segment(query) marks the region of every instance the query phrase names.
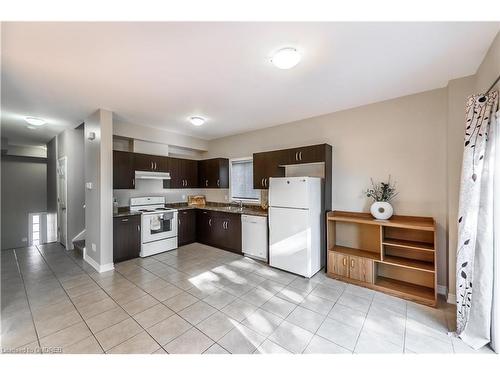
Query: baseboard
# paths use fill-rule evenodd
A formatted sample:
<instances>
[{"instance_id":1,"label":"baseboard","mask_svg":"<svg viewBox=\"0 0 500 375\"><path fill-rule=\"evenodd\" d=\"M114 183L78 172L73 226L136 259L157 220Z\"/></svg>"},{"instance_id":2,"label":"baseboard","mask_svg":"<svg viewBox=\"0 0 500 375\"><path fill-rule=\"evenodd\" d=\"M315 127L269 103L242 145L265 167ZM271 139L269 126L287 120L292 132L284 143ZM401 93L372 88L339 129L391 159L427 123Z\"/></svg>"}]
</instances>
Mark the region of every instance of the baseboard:
<instances>
[{"instance_id":1,"label":"baseboard","mask_svg":"<svg viewBox=\"0 0 500 375\"><path fill-rule=\"evenodd\" d=\"M446 297L448 293L448 288L445 286L441 285L437 285L437 294L442 295Z\"/></svg>"},{"instance_id":2,"label":"baseboard","mask_svg":"<svg viewBox=\"0 0 500 375\"><path fill-rule=\"evenodd\" d=\"M447 297L447 303L455 305L456 303L456 295L454 294L449 293Z\"/></svg>"},{"instance_id":3,"label":"baseboard","mask_svg":"<svg viewBox=\"0 0 500 375\"><path fill-rule=\"evenodd\" d=\"M90 257L86 255L86 249L84 249L83 256L84 261L85 261L94 268L97 272L101 273L113 270L114 269L114 265L113 263L109 263L104 265L99 265L95 260Z\"/></svg>"}]
</instances>

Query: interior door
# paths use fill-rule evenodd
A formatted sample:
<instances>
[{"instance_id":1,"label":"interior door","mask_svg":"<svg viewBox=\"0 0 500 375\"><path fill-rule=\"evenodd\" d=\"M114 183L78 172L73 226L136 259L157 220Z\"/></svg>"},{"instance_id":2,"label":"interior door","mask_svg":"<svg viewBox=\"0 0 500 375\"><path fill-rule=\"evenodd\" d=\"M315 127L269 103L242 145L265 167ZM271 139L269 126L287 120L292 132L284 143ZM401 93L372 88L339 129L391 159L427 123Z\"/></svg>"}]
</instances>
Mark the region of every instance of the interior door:
<instances>
[{"instance_id":1,"label":"interior door","mask_svg":"<svg viewBox=\"0 0 500 375\"><path fill-rule=\"evenodd\" d=\"M67 157L65 156L58 159L57 164L57 223L58 241L68 250L67 227Z\"/></svg>"},{"instance_id":2,"label":"interior door","mask_svg":"<svg viewBox=\"0 0 500 375\"><path fill-rule=\"evenodd\" d=\"M310 242L311 230L309 222L309 214L308 210L269 207L269 253L270 265L290 272L309 277L310 263Z\"/></svg>"}]
</instances>

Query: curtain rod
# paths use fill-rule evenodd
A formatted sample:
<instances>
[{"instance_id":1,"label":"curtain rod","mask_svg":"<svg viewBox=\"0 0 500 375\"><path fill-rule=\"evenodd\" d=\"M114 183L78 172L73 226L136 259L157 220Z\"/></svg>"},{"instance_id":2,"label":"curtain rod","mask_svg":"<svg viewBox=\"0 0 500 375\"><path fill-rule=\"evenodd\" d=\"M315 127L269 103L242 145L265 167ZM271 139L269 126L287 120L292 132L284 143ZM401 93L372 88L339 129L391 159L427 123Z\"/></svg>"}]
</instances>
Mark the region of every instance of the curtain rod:
<instances>
[{"instance_id":1,"label":"curtain rod","mask_svg":"<svg viewBox=\"0 0 500 375\"><path fill-rule=\"evenodd\" d=\"M490 92L499 81L500 79L500 75L499 75L489 88L486 92L486 94L490 93Z\"/></svg>"}]
</instances>

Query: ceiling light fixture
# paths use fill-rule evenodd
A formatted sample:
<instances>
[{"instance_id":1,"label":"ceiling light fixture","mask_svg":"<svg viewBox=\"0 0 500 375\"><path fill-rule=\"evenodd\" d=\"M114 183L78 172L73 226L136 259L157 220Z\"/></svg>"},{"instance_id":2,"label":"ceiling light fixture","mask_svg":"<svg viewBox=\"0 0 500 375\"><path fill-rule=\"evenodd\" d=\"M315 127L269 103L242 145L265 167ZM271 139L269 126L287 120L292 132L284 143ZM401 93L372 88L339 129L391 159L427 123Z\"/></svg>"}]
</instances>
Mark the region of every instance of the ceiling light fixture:
<instances>
[{"instance_id":1,"label":"ceiling light fixture","mask_svg":"<svg viewBox=\"0 0 500 375\"><path fill-rule=\"evenodd\" d=\"M31 130L35 130L38 128L35 126L28 125L27 128Z\"/></svg>"},{"instance_id":2,"label":"ceiling light fixture","mask_svg":"<svg viewBox=\"0 0 500 375\"><path fill-rule=\"evenodd\" d=\"M29 124L33 126L42 126L46 124L46 121L40 118L32 117L25 117L25 121Z\"/></svg>"},{"instance_id":3,"label":"ceiling light fixture","mask_svg":"<svg viewBox=\"0 0 500 375\"><path fill-rule=\"evenodd\" d=\"M200 126L204 124L205 123L205 119L199 116L193 116L189 118L192 125L196 126Z\"/></svg>"},{"instance_id":4,"label":"ceiling light fixture","mask_svg":"<svg viewBox=\"0 0 500 375\"><path fill-rule=\"evenodd\" d=\"M278 50L274 55L271 60L271 61L277 68L282 69L289 69L295 66L299 63L301 59L301 54L294 48L289 47Z\"/></svg>"}]
</instances>

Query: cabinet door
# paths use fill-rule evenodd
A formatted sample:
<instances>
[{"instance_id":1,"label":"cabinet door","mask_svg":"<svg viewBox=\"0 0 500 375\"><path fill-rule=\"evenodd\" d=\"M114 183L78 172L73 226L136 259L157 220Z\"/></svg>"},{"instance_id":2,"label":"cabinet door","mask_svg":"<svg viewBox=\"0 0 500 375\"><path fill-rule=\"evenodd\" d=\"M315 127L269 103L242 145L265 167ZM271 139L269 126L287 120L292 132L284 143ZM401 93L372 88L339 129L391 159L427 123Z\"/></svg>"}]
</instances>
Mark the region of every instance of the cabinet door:
<instances>
[{"instance_id":1,"label":"cabinet door","mask_svg":"<svg viewBox=\"0 0 500 375\"><path fill-rule=\"evenodd\" d=\"M134 154L129 152L119 151L113 151L113 189L135 189L135 174L133 162L133 158Z\"/></svg>"},{"instance_id":2,"label":"cabinet door","mask_svg":"<svg viewBox=\"0 0 500 375\"><path fill-rule=\"evenodd\" d=\"M196 227L197 229L196 234L196 238L198 242L205 244L210 244L211 242L210 234L211 230L211 219L209 211L205 210L196 210Z\"/></svg>"},{"instance_id":3,"label":"cabinet door","mask_svg":"<svg viewBox=\"0 0 500 375\"><path fill-rule=\"evenodd\" d=\"M269 154L267 153L254 153L253 156L253 185L254 189L265 189L265 185L264 180L267 176L267 166Z\"/></svg>"},{"instance_id":4,"label":"cabinet door","mask_svg":"<svg viewBox=\"0 0 500 375\"><path fill-rule=\"evenodd\" d=\"M154 165L152 160L151 155L136 153L134 155L134 168L135 170L148 171L153 171Z\"/></svg>"},{"instance_id":5,"label":"cabinet door","mask_svg":"<svg viewBox=\"0 0 500 375\"><path fill-rule=\"evenodd\" d=\"M356 280L365 282L369 283L373 283L373 261L369 259L355 256L349 256L349 262L350 272L349 277Z\"/></svg>"},{"instance_id":6,"label":"cabinet door","mask_svg":"<svg viewBox=\"0 0 500 375\"><path fill-rule=\"evenodd\" d=\"M191 160L185 159L184 162L184 177L186 181L185 183L185 187L188 188L194 188L198 187L198 162L195 160Z\"/></svg>"},{"instance_id":7,"label":"cabinet door","mask_svg":"<svg viewBox=\"0 0 500 375\"><path fill-rule=\"evenodd\" d=\"M114 218L113 225L113 262L119 262L138 257L140 252L141 241L140 228L140 215L121 217Z\"/></svg>"},{"instance_id":8,"label":"cabinet door","mask_svg":"<svg viewBox=\"0 0 500 375\"><path fill-rule=\"evenodd\" d=\"M219 188L229 188L229 159L220 158L218 159L217 160L217 166L216 187Z\"/></svg>"},{"instance_id":9,"label":"cabinet door","mask_svg":"<svg viewBox=\"0 0 500 375\"><path fill-rule=\"evenodd\" d=\"M241 253L242 251L242 247L241 216L238 214L230 214L224 218L224 243L227 248L236 252Z\"/></svg>"},{"instance_id":10,"label":"cabinet door","mask_svg":"<svg viewBox=\"0 0 500 375\"><path fill-rule=\"evenodd\" d=\"M163 180L163 188L182 188L182 172L180 163L180 159L174 158L169 157L165 162L166 166L166 170L170 175L170 180Z\"/></svg>"},{"instance_id":11,"label":"cabinet door","mask_svg":"<svg viewBox=\"0 0 500 375\"><path fill-rule=\"evenodd\" d=\"M139 257L140 253L141 243L141 215L129 216L129 224L127 229L128 231L128 259L133 259Z\"/></svg>"},{"instance_id":12,"label":"cabinet door","mask_svg":"<svg viewBox=\"0 0 500 375\"><path fill-rule=\"evenodd\" d=\"M349 257L346 255L340 253L334 252L329 253L333 256L333 259L332 264L330 268L334 274L344 277L349 277Z\"/></svg>"},{"instance_id":13,"label":"cabinet door","mask_svg":"<svg viewBox=\"0 0 500 375\"><path fill-rule=\"evenodd\" d=\"M181 246L192 243L196 241L196 214L195 210L180 210L178 213L178 242L179 246Z\"/></svg>"}]
</instances>

